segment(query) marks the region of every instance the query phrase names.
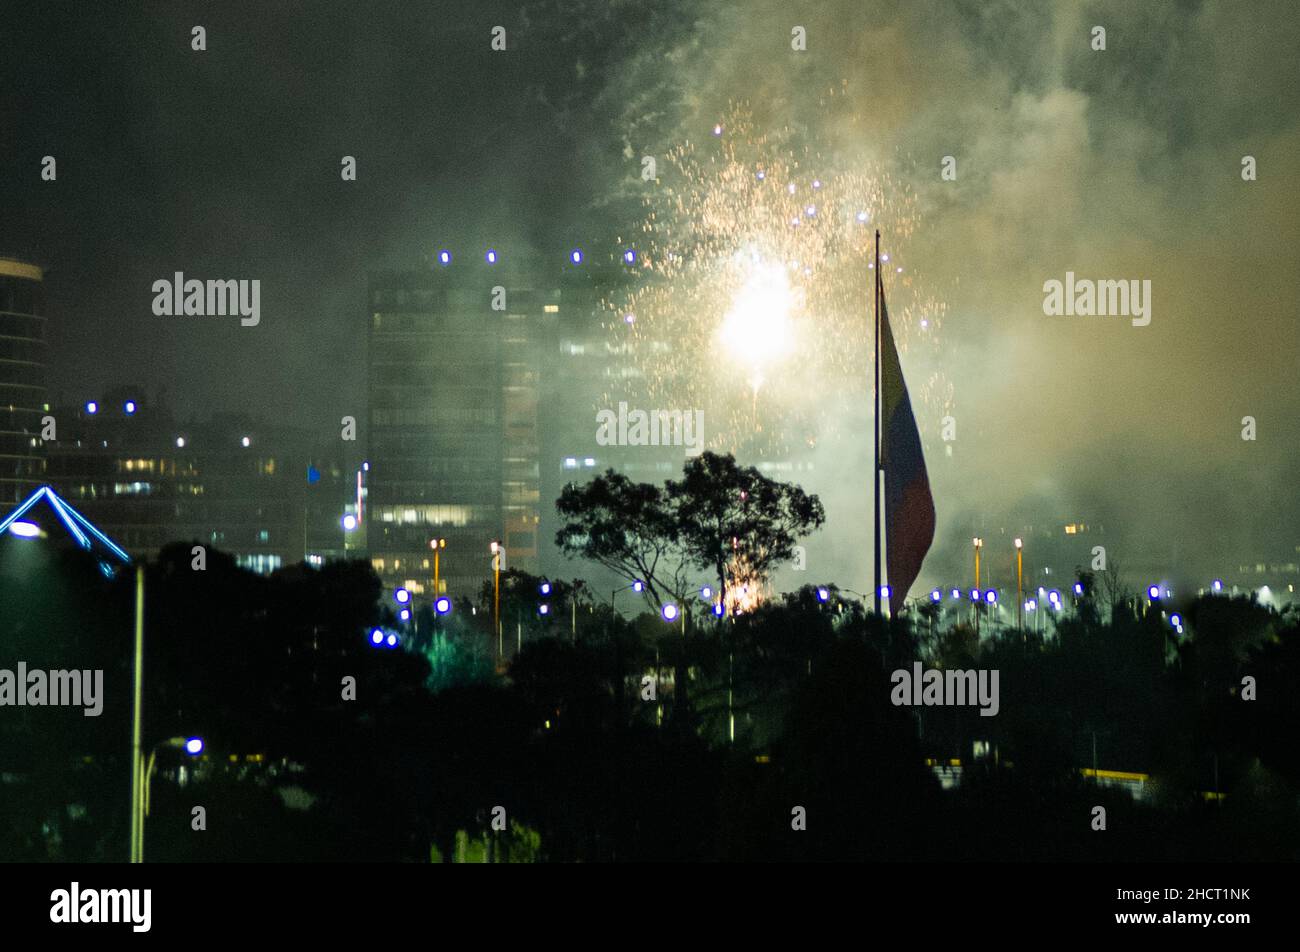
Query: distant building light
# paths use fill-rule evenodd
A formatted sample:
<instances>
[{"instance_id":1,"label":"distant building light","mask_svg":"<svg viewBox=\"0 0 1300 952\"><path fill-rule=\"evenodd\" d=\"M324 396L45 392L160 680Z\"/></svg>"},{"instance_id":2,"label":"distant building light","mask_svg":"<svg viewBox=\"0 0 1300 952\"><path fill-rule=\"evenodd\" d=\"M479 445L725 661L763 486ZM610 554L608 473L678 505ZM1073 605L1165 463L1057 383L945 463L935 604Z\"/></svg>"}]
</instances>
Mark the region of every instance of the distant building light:
<instances>
[{"instance_id":1,"label":"distant building light","mask_svg":"<svg viewBox=\"0 0 1300 952\"><path fill-rule=\"evenodd\" d=\"M577 468L578 464L577 459L572 457L566 457L564 460L564 467L567 469Z\"/></svg>"},{"instance_id":2,"label":"distant building light","mask_svg":"<svg viewBox=\"0 0 1300 952\"><path fill-rule=\"evenodd\" d=\"M716 124L713 128L713 136L719 136L722 134L723 128L721 124Z\"/></svg>"},{"instance_id":3,"label":"distant building light","mask_svg":"<svg viewBox=\"0 0 1300 952\"><path fill-rule=\"evenodd\" d=\"M246 448L251 445L251 440L248 436L244 436L241 440L241 445Z\"/></svg>"},{"instance_id":4,"label":"distant building light","mask_svg":"<svg viewBox=\"0 0 1300 952\"><path fill-rule=\"evenodd\" d=\"M559 306L554 304L546 304L543 308L544 313L558 313L559 309Z\"/></svg>"},{"instance_id":5,"label":"distant building light","mask_svg":"<svg viewBox=\"0 0 1300 952\"><path fill-rule=\"evenodd\" d=\"M584 466L590 468L596 466L596 460L590 457L584 458Z\"/></svg>"},{"instance_id":6,"label":"distant building light","mask_svg":"<svg viewBox=\"0 0 1300 952\"><path fill-rule=\"evenodd\" d=\"M634 314L629 313L624 316L624 322L628 324L634 324L636 319Z\"/></svg>"}]
</instances>

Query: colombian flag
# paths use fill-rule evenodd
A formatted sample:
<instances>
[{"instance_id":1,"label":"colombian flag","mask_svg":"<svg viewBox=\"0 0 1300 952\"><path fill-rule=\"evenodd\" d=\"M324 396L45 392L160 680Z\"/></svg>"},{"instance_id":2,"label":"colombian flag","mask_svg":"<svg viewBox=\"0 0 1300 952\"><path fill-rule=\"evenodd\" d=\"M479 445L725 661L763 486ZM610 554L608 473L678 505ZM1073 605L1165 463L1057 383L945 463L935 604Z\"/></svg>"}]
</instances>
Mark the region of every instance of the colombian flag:
<instances>
[{"instance_id":1,"label":"colombian flag","mask_svg":"<svg viewBox=\"0 0 1300 952\"><path fill-rule=\"evenodd\" d=\"M890 326L882 286L880 290L881 350L881 468L884 473L886 564L890 594L890 613L897 615L932 543L936 524L935 511L919 435Z\"/></svg>"}]
</instances>

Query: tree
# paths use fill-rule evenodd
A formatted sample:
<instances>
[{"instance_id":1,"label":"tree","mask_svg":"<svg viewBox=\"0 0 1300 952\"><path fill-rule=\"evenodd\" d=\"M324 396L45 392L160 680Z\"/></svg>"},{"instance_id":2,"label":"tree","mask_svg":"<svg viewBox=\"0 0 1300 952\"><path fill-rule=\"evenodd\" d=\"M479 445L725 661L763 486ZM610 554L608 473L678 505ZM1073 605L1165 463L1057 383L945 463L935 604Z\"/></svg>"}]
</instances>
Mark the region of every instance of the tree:
<instances>
[{"instance_id":1,"label":"tree","mask_svg":"<svg viewBox=\"0 0 1300 952\"><path fill-rule=\"evenodd\" d=\"M708 451L686 462L683 479L667 483L667 501L681 545L691 566L712 571L718 583L723 606L727 605L728 579L745 579L761 586L777 565L791 559L798 539L825 523L824 510L817 496L805 493L800 487L767 478L754 467L740 467L730 454L723 456Z\"/></svg>"}]
</instances>

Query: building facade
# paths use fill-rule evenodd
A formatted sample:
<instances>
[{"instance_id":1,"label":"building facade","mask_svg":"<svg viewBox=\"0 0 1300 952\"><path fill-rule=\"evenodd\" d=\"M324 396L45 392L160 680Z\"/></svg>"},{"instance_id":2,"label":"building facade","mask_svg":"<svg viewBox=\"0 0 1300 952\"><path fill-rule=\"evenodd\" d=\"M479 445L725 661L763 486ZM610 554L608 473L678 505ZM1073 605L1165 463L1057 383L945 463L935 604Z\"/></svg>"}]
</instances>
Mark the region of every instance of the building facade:
<instances>
[{"instance_id":1,"label":"building facade","mask_svg":"<svg viewBox=\"0 0 1300 952\"><path fill-rule=\"evenodd\" d=\"M48 339L44 302L43 272L40 267L14 259L0 258L0 503L17 503L41 484L44 467L40 423L49 410L47 392Z\"/></svg>"}]
</instances>

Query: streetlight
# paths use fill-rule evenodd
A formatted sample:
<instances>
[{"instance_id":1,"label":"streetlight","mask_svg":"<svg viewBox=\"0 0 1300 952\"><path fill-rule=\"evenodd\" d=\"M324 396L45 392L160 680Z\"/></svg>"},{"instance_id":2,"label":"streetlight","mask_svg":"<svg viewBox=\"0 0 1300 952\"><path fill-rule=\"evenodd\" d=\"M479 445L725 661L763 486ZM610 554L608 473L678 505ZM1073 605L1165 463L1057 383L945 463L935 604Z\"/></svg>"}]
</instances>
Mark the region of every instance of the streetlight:
<instances>
[{"instance_id":1,"label":"streetlight","mask_svg":"<svg viewBox=\"0 0 1300 952\"><path fill-rule=\"evenodd\" d=\"M404 588L396 588L393 594L394 600L401 605L406 605L410 603L411 599L410 592Z\"/></svg>"},{"instance_id":2,"label":"streetlight","mask_svg":"<svg viewBox=\"0 0 1300 952\"><path fill-rule=\"evenodd\" d=\"M166 748L182 750L192 757L201 754L204 748L204 741L198 737L186 737L176 736L160 742L152 748L140 780L141 793L136 806L137 811L132 862L143 862L145 828L145 818L150 814L151 782L159 749Z\"/></svg>"},{"instance_id":3,"label":"streetlight","mask_svg":"<svg viewBox=\"0 0 1300 952\"><path fill-rule=\"evenodd\" d=\"M435 595L441 595L440 578L440 552L446 545L446 538L435 538L430 541L430 546L434 553L434 591Z\"/></svg>"},{"instance_id":4,"label":"streetlight","mask_svg":"<svg viewBox=\"0 0 1300 952\"><path fill-rule=\"evenodd\" d=\"M671 623L677 619L679 615L679 609L674 603L665 603L661 608L661 614L664 620Z\"/></svg>"},{"instance_id":5,"label":"streetlight","mask_svg":"<svg viewBox=\"0 0 1300 952\"><path fill-rule=\"evenodd\" d=\"M494 624L498 637L498 662L503 653L501 624L500 619L500 574L505 556L505 548L499 540L493 540L490 544L490 552L493 557L492 562L494 573Z\"/></svg>"},{"instance_id":6,"label":"streetlight","mask_svg":"<svg viewBox=\"0 0 1300 952\"><path fill-rule=\"evenodd\" d=\"M1017 537L1014 542L1016 552L1017 574L1017 627L1023 629L1023 543L1021 538Z\"/></svg>"},{"instance_id":7,"label":"streetlight","mask_svg":"<svg viewBox=\"0 0 1300 952\"><path fill-rule=\"evenodd\" d=\"M637 593L644 592L645 584L641 579L637 579L628 584L611 592L611 607L612 611L617 612L616 603L616 597L619 593L630 589Z\"/></svg>"}]
</instances>

